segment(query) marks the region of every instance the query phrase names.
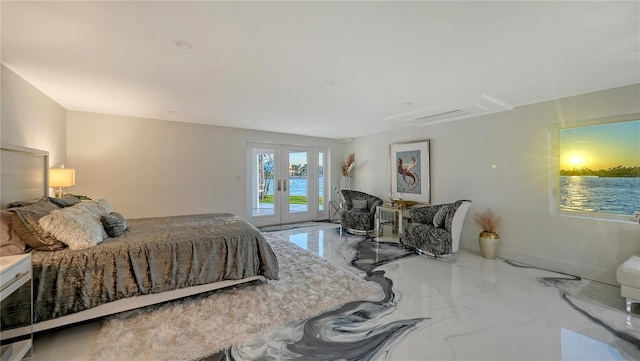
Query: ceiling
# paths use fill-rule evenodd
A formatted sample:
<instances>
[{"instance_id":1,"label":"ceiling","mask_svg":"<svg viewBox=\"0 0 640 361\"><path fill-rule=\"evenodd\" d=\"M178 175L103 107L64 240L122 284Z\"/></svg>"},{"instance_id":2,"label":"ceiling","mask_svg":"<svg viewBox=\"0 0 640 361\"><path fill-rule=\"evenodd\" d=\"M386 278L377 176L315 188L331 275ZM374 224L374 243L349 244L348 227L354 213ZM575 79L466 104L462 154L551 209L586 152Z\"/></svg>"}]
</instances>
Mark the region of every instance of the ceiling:
<instances>
[{"instance_id":1,"label":"ceiling","mask_svg":"<svg viewBox=\"0 0 640 361\"><path fill-rule=\"evenodd\" d=\"M1 58L3 64L67 109L343 139L429 123L419 118L436 113L435 123L506 110L533 103L632 84L640 82L640 2L516 2L247 2L125 1L111 2L1 1Z\"/></svg>"}]
</instances>

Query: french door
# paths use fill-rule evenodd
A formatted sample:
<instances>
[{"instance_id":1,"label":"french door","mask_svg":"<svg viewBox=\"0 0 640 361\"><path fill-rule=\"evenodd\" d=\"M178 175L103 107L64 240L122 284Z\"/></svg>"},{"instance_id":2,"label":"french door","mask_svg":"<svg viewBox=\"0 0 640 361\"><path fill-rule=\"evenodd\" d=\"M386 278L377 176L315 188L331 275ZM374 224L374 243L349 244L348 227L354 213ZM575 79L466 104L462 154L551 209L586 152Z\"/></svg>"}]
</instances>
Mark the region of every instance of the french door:
<instances>
[{"instance_id":1,"label":"french door","mask_svg":"<svg viewBox=\"0 0 640 361\"><path fill-rule=\"evenodd\" d=\"M250 206L249 219L251 223L258 226L290 223L315 220L326 216L325 197L326 192L324 179L326 158L326 150L307 146L268 144L264 143L249 143L248 152L251 156L249 163L251 171L251 179L249 183L249 196Z\"/></svg>"}]
</instances>

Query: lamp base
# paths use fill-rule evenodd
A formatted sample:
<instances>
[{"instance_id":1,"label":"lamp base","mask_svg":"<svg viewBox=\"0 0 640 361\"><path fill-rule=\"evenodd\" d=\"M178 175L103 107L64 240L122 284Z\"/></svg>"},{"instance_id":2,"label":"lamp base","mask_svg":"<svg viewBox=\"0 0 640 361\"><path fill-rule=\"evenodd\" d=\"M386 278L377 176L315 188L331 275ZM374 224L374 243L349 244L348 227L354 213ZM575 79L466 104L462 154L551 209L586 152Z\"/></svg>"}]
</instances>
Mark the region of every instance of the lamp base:
<instances>
[{"instance_id":1,"label":"lamp base","mask_svg":"<svg viewBox=\"0 0 640 361\"><path fill-rule=\"evenodd\" d=\"M62 198L67 193L63 190L65 189L61 187L55 190L55 198Z\"/></svg>"}]
</instances>

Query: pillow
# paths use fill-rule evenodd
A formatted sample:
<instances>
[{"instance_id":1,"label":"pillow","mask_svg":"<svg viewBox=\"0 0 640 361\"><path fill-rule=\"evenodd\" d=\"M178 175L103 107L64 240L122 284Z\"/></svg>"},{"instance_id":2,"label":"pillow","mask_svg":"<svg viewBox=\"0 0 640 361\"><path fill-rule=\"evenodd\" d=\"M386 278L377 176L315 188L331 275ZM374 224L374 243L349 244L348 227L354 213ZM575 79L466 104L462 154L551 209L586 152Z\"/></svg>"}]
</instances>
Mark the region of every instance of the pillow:
<instances>
[{"instance_id":1,"label":"pillow","mask_svg":"<svg viewBox=\"0 0 640 361\"><path fill-rule=\"evenodd\" d=\"M366 200L352 200L353 209L356 210L364 211L368 210L368 204Z\"/></svg>"},{"instance_id":2,"label":"pillow","mask_svg":"<svg viewBox=\"0 0 640 361\"><path fill-rule=\"evenodd\" d=\"M81 203L74 206L54 210L39 220L40 227L74 250L80 250L92 247L102 242L108 236L101 223L100 218L88 210L87 204Z\"/></svg>"},{"instance_id":3,"label":"pillow","mask_svg":"<svg viewBox=\"0 0 640 361\"><path fill-rule=\"evenodd\" d=\"M10 256L25 253L29 248L19 237L15 231L12 222L12 209L6 209L1 211L0 216L0 220L1 224L0 229L0 256Z\"/></svg>"},{"instance_id":4,"label":"pillow","mask_svg":"<svg viewBox=\"0 0 640 361\"><path fill-rule=\"evenodd\" d=\"M101 218L101 221L104 228L109 237L113 237L113 238L121 236L125 232L127 228L126 219L120 214L116 212L112 212L107 215L103 215Z\"/></svg>"},{"instance_id":5,"label":"pillow","mask_svg":"<svg viewBox=\"0 0 640 361\"><path fill-rule=\"evenodd\" d=\"M438 210L434 216L433 221L433 223L434 227L439 228L444 228L445 223L445 219L447 215L448 211L450 207L449 205L442 205Z\"/></svg>"},{"instance_id":6,"label":"pillow","mask_svg":"<svg viewBox=\"0 0 640 361\"><path fill-rule=\"evenodd\" d=\"M457 211L457 210L464 201L462 200L458 200L450 205L449 210L445 219L445 224L444 226L447 231L451 232L452 230L452 225L453 219Z\"/></svg>"},{"instance_id":7,"label":"pillow","mask_svg":"<svg viewBox=\"0 0 640 361\"><path fill-rule=\"evenodd\" d=\"M60 209L57 206L45 199L42 199L37 202L28 206L16 208L12 215L12 225L15 231L21 240L32 248L38 250L49 251L53 251L65 248L65 245L47 233L39 224L39 220L50 213L51 211Z\"/></svg>"},{"instance_id":8,"label":"pillow","mask_svg":"<svg viewBox=\"0 0 640 361\"><path fill-rule=\"evenodd\" d=\"M76 206L97 217L98 221L102 216L107 215L113 211L111 204L105 199L99 199L97 200L93 200L81 202Z\"/></svg>"},{"instance_id":9,"label":"pillow","mask_svg":"<svg viewBox=\"0 0 640 361\"><path fill-rule=\"evenodd\" d=\"M16 201L9 203L8 208L21 207L28 206L37 203L38 201L42 199L42 197L40 198L31 200L23 201Z\"/></svg>"},{"instance_id":10,"label":"pillow","mask_svg":"<svg viewBox=\"0 0 640 361\"><path fill-rule=\"evenodd\" d=\"M72 206L81 202L77 197L70 195L66 195L60 198L48 197L47 198L48 200L56 205L61 208Z\"/></svg>"}]
</instances>

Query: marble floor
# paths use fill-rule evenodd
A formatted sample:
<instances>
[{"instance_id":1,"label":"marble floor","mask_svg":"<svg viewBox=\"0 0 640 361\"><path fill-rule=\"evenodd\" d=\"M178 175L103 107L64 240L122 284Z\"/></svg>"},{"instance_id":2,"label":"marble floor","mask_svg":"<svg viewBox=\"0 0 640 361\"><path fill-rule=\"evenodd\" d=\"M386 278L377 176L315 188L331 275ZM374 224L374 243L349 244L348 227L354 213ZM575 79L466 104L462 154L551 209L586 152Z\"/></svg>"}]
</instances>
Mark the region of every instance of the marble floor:
<instances>
[{"instance_id":1,"label":"marble floor","mask_svg":"<svg viewBox=\"0 0 640 361\"><path fill-rule=\"evenodd\" d=\"M474 253L462 251L451 261L445 262L418 256L401 247L393 237L377 239L370 237L340 234L336 224L317 223L265 229L379 284L384 292L379 301L354 302L334 311L276 330L226 351L212 356L205 360L393 360L640 360L640 314L626 315L624 301L616 287L539 269L501 259L487 260ZM100 321L35 336L33 361L87 360L100 327Z\"/></svg>"}]
</instances>

